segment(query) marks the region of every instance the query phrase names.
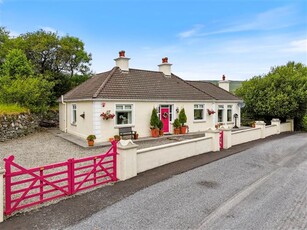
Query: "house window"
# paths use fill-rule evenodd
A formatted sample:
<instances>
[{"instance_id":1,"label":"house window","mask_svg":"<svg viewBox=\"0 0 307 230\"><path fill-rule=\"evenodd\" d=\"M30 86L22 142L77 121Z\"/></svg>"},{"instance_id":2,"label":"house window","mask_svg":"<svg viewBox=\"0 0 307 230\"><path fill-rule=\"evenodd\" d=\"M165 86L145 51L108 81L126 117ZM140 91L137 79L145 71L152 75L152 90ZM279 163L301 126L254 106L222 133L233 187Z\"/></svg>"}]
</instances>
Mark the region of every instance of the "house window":
<instances>
[{"instance_id":1,"label":"house window","mask_svg":"<svg viewBox=\"0 0 307 230\"><path fill-rule=\"evenodd\" d=\"M194 107L194 120L204 120L204 105L202 104L195 104Z\"/></svg>"},{"instance_id":2,"label":"house window","mask_svg":"<svg viewBox=\"0 0 307 230\"><path fill-rule=\"evenodd\" d=\"M71 119L71 124L76 124L77 120L77 105L76 104L72 104Z\"/></svg>"},{"instance_id":3,"label":"house window","mask_svg":"<svg viewBox=\"0 0 307 230\"><path fill-rule=\"evenodd\" d=\"M219 105L218 108L218 122L223 122L224 110L224 105Z\"/></svg>"},{"instance_id":4,"label":"house window","mask_svg":"<svg viewBox=\"0 0 307 230\"><path fill-rule=\"evenodd\" d=\"M232 105L228 105L227 108L227 122L231 122L232 120Z\"/></svg>"},{"instance_id":5,"label":"house window","mask_svg":"<svg viewBox=\"0 0 307 230\"><path fill-rule=\"evenodd\" d=\"M133 105L129 104L124 104L122 105L116 105L116 109L115 113L116 115L116 125L131 125L132 123L132 115Z\"/></svg>"}]
</instances>

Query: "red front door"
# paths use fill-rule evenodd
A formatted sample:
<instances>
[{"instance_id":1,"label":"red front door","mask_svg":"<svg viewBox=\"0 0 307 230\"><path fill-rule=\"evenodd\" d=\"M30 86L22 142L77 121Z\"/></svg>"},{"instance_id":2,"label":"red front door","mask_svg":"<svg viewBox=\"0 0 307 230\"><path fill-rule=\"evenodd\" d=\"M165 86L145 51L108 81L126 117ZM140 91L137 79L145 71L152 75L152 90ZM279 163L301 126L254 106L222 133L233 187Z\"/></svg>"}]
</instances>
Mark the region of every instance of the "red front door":
<instances>
[{"instance_id":1,"label":"red front door","mask_svg":"<svg viewBox=\"0 0 307 230\"><path fill-rule=\"evenodd\" d=\"M169 116L170 118L169 113L169 108L161 108L160 115L161 118L160 119L162 120L163 124L163 131L167 133L168 131L169 133L169 118L170 120Z\"/></svg>"}]
</instances>

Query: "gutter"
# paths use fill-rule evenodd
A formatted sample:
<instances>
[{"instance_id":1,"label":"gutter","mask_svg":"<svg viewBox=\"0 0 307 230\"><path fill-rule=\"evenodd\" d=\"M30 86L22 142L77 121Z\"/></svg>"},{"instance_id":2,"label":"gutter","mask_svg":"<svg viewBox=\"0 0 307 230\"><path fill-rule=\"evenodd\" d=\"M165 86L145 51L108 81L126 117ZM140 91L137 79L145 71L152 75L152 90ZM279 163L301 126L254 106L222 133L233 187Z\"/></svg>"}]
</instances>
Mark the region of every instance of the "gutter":
<instances>
[{"instance_id":1,"label":"gutter","mask_svg":"<svg viewBox=\"0 0 307 230\"><path fill-rule=\"evenodd\" d=\"M65 110L64 114L65 120L65 127L64 132L67 133L67 105L64 101L64 97L65 96L61 95L61 101L62 103L65 107L64 112Z\"/></svg>"}]
</instances>

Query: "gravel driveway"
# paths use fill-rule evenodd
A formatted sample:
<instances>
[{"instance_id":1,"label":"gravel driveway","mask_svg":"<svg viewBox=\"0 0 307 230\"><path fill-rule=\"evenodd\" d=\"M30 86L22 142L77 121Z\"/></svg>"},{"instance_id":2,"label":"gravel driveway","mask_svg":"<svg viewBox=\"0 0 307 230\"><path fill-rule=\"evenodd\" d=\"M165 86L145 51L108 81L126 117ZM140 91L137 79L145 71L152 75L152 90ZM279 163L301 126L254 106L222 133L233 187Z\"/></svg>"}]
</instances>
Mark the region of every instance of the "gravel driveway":
<instances>
[{"instance_id":1,"label":"gravel driveway","mask_svg":"<svg viewBox=\"0 0 307 230\"><path fill-rule=\"evenodd\" d=\"M36 133L20 138L13 140L5 142L0 142L0 167L4 168L4 163L3 159L11 155L15 155L15 162L27 168L32 167L36 167L45 165L53 163L62 162L67 160L71 158L80 158L88 156L97 155L105 152L111 147L105 147L89 149L85 149L70 142L52 133L47 130L43 130L43 131ZM181 141L186 139L195 138L203 135L197 135L181 137L172 137L168 138L145 141L138 142L139 149Z\"/></svg>"}]
</instances>

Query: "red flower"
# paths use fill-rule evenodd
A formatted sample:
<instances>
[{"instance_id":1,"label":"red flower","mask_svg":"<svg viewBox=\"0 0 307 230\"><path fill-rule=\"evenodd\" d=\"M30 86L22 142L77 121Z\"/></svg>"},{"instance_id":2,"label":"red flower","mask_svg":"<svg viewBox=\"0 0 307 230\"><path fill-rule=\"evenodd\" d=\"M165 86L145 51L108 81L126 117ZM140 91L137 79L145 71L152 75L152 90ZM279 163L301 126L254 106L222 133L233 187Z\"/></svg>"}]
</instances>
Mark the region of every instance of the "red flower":
<instances>
[{"instance_id":1,"label":"red flower","mask_svg":"<svg viewBox=\"0 0 307 230\"><path fill-rule=\"evenodd\" d=\"M211 109L212 110L208 109L207 110L209 115L216 113L215 112L215 111Z\"/></svg>"},{"instance_id":2,"label":"red flower","mask_svg":"<svg viewBox=\"0 0 307 230\"><path fill-rule=\"evenodd\" d=\"M113 119L115 116L115 114L111 114L109 109L105 114L104 112L100 115L103 119L104 120Z\"/></svg>"}]
</instances>

